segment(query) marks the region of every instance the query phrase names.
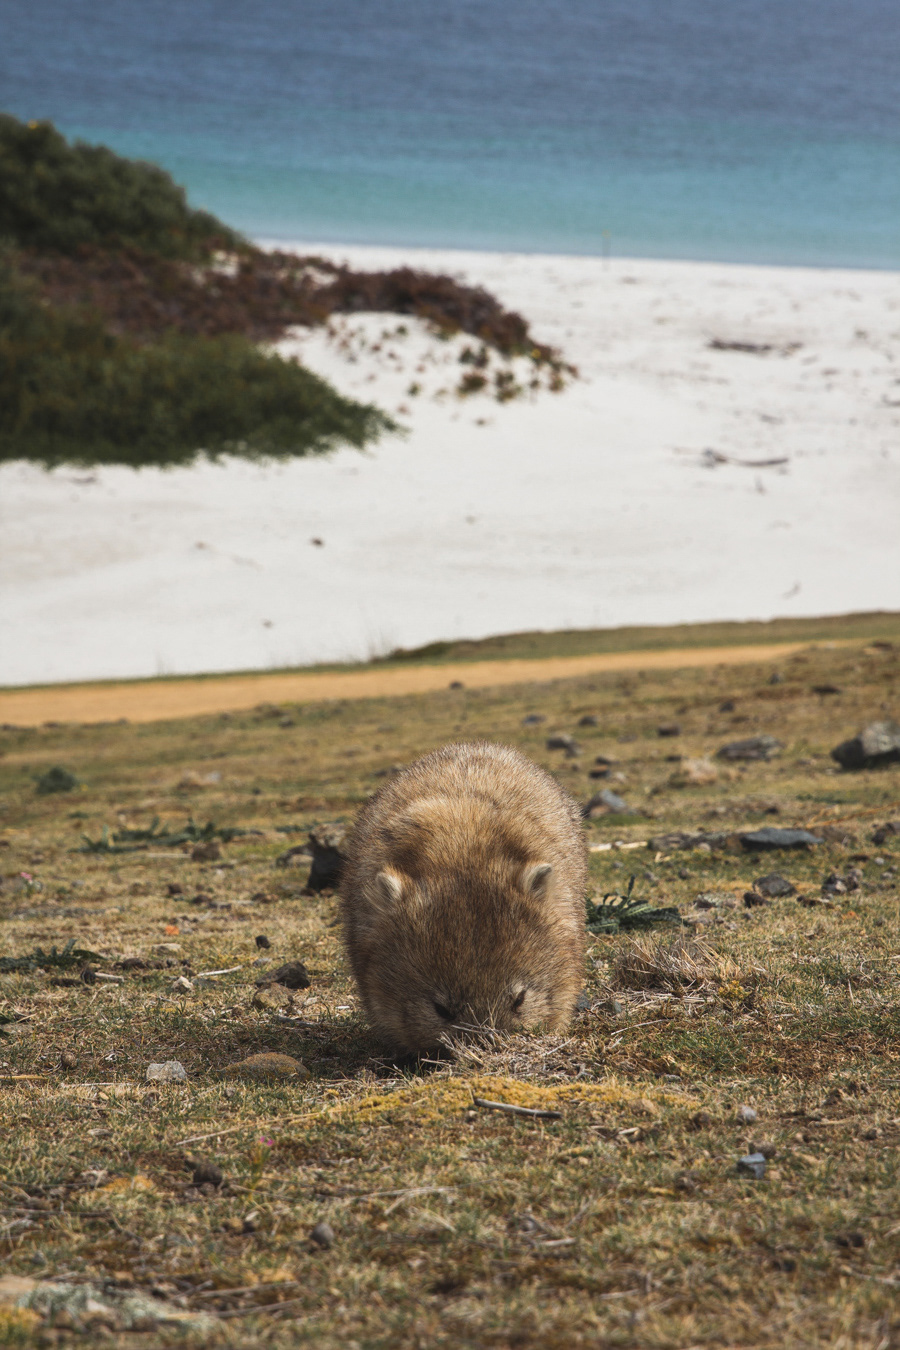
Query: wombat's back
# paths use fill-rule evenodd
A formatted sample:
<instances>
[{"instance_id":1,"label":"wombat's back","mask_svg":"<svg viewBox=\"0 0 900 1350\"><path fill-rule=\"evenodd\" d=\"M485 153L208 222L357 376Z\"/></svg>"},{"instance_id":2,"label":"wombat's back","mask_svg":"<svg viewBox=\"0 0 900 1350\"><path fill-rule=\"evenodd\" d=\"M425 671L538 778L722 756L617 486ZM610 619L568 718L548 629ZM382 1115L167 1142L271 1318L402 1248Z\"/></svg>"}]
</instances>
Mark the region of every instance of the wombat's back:
<instances>
[{"instance_id":1,"label":"wombat's back","mask_svg":"<svg viewBox=\"0 0 900 1350\"><path fill-rule=\"evenodd\" d=\"M452 1025L490 1022L497 1027L562 1026L571 1014L583 971L585 854L579 809L550 775L512 748L483 742L447 746L421 759L386 784L362 811L351 838L341 886L345 943L365 1008L376 1028L391 1042L410 1049L431 1048Z\"/></svg>"}]
</instances>

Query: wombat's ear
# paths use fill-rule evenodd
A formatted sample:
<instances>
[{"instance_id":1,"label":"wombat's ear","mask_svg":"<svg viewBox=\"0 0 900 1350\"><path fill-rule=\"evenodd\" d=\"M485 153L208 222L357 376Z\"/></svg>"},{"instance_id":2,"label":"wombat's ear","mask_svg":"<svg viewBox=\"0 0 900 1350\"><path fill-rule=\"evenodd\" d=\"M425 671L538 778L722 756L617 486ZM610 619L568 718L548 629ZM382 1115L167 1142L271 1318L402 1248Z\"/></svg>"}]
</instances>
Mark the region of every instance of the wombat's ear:
<instances>
[{"instance_id":1,"label":"wombat's ear","mask_svg":"<svg viewBox=\"0 0 900 1350\"><path fill-rule=\"evenodd\" d=\"M522 880L523 890L536 900L544 900L548 895L552 886L553 874L553 866L548 863L540 863L529 866L525 869Z\"/></svg>"},{"instance_id":2,"label":"wombat's ear","mask_svg":"<svg viewBox=\"0 0 900 1350\"><path fill-rule=\"evenodd\" d=\"M375 893L374 897L376 904L385 908L392 908L400 901L402 894L402 885L401 878L392 871L382 870L376 875L374 889Z\"/></svg>"}]
</instances>

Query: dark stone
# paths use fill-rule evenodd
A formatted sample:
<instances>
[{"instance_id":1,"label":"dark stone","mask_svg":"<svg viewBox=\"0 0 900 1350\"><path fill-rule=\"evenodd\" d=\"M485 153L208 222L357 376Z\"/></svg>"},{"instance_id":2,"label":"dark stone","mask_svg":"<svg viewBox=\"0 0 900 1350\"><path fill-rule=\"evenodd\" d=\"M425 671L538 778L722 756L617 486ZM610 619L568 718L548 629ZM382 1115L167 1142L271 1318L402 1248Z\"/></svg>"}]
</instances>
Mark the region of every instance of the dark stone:
<instances>
[{"instance_id":1,"label":"dark stone","mask_svg":"<svg viewBox=\"0 0 900 1350\"><path fill-rule=\"evenodd\" d=\"M589 779L597 780L604 779L608 777L610 773L610 768L606 766L592 768L588 773Z\"/></svg>"},{"instance_id":2,"label":"dark stone","mask_svg":"<svg viewBox=\"0 0 900 1350\"><path fill-rule=\"evenodd\" d=\"M831 751L831 757L845 770L859 770L879 767L900 761L900 724L886 721L870 724L854 737L840 744Z\"/></svg>"},{"instance_id":3,"label":"dark stone","mask_svg":"<svg viewBox=\"0 0 900 1350\"><path fill-rule=\"evenodd\" d=\"M595 714L585 714L578 720L578 725L582 727L595 727L599 725L599 720Z\"/></svg>"},{"instance_id":4,"label":"dark stone","mask_svg":"<svg viewBox=\"0 0 900 1350\"><path fill-rule=\"evenodd\" d=\"M757 850L791 848L809 848L822 842L821 837L802 829L784 829L773 827L767 827L739 835L742 846L748 850Z\"/></svg>"},{"instance_id":5,"label":"dark stone","mask_svg":"<svg viewBox=\"0 0 900 1350\"><path fill-rule=\"evenodd\" d=\"M730 713L734 712L736 706L735 701L731 699L727 699L719 705L719 712L724 713Z\"/></svg>"},{"instance_id":6,"label":"dark stone","mask_svg":"<svg viewBox=\"0 0 900 1350\"><path fill-rule=\"evenodd\" d=\"M753 881L754 890L761 895L773 898L787 896L795 894L796 888L791 882L779 874L773 872Z\"/></svg>"},{"instance_id":7,"label":"dark stone","mask_svg":"<svg viewBox=\"0 0 900 1350\"><path fill-rule=\"evenodd\" d=\"M279 984L290 990L299 990L308 988L312 983L307 969L301 961L292 961L275 970L260 977L255 983L259 986L271 984Z\"/></svg>"},{"instance_id":8,"label":"dark stone","mask_svg":"<svg viewBox=\"0 0 900 1350\"><path fill-rule=\"evenodd\" d=\"M660 737L675 737L681 735L681 726L677 723L666 723L657 726L657 735Z\"/></svg>"},{"instance_id":9,"label":"dark stone","mask_svg":"<svg viewBox=\"0 0 900 1350\"><path fill-rule=\"evenodd\" d=\"M458 680L450 681L449 688L453 690L459 690L465 687L463 682Z\"/></svg>"},{"instance_id":10,"label":"dark stone","mask_svg":"<svg viewBox=\"0 0 900 1350\"><path fill-rule=\"evenodd\" d=\"M260 934L255 937L255 941L256 947L263 950L267 950L271 948L271 943L267 936Z\"/></svg>"},{"instance_id":11,"label":"dark stone","mask_svg":"<svg viewBox=\"0 0 900 1350\"><path fill-rule=\"evenodd\" d=\"M737 1170L740 1174L750 1176L757 1180L761 1180L765 1177L766 1169L766 1159L762 1153L754 1152L738 1159L736 1166Z\"/></svg>"},{"instance_id":12,"label":"dark stone","mask_svg":"<svg viewBox=\"0 0 900 1350\"><path fill-rule=\"evenodd\" d=\"M220 1168L211 1162L201 1162L194 1165L192 1180L195 1186L209 1185L215 1188L221 1187L224 1180L224 1175Z\"/></svg>"},{"instance_id":13,"label":"dark stone","mask_svg":"<svg viewBox=\"0 0 900 1350\"><path fill-rule=\"evenodd\" d=\"M335 1235L331 1226L326 1221L321 1221L315 1225L310 1234L310 1239L312 1243L321 1248L327 1250L333 1246L335 1239Z\"/></svg>"},{"instance_id":14,"label":"dark stone","mask_svg":"<svg viewBox=\"0 0 900 1350\"><path fill-rule=\"evenodd\" d=\"M590 798L583 808L583 816L589 819L595 812L601 814L611 813L616 814L629 813L632 809L625 800L609 789L603 789Z\"/></svg>"},{"instance_id":15,"label":"dark stone","mask_svg":"<svg viewBox=\"0 0 900 1350\"><path fill-rule=\"evenodd\" d=\"M79 781L71 772L60 766L55 766L41 775L36 784L36 790L39 795L44 795L71 791L79 786Z\"/></svg>"},{"instance_id":16,"label":"dark stone","mask_svg":"<svg viewBox=\"0 0 900 1350\"><path fill-rule=\"evenodd\" d=\"M711 848L720 847L731 837L723 832L710 833L673 831L663 835L651 837L648 841L648 848L658 852L669 852L695 848L701 844L707 844Z\"/></svg>"},{"instance_id":17,"label":"dark stone","mask_svg":"<svg viewBox=\"0 0 900 1350\"><path fill-rule=\"evenodd\" d=\"M768 905L769 901L762 895L753 891L744 892L743 899L743 905L748 908Z\"/></svg>"},{"instance_id":18,"label":"dark stone","mask_svg":"<svg viewBox=\"0 0 900 1350\"><path fill-rule=\"evenodd\" d=\"M877 845L883 844L892 836L900 836L900 821L893 821L879 827L872 833L872 842Z\"/></svg>"},{"instance_id":19,"label":"dark stone","mask_svg":"<svg viewBox=\"0 0 900 1350\"><path fill-rule=\"evenodd\" d=\"M764 734L728 743L720 748L717 753L719 758L730 761L752 761L769 760L779 753L783 748L782 743L770 735Z\"/></svg>"},{"instance_id":20,"label":"dark stone","mask_svg":"<svg viewBox=\"0 0 900 1350\"><path fill-rule=\"evenodd\" d=\"M581 748L571 735L565 734L557 734L548 738L546 742L546 748L549 750L563 750L569 757L573 757L579 753Z\"/></svg>"},{"instance_id":21,"label":"dark stone","mask_svg":"<svg viewBox=\"0 0 900 1350\"><path fill-rule=\"evenodd\" d=\"M309 848L312 854L312 863L306 888L312 892L319 892L326 889L336 889L340 879L341 872L347 856L345 850L347 831L343 825L333 823L316 826L309 834Z\"/></svg>"},{"instance_id":22,"label":"dark stone","mask_svg":"<svg viewBox=\"0 0 900 1350\"><path fill-rule=\"evenodd\" d=\"M540 714L528 714L522 720L522 726L534 726L539 725L546 721L545 716Z\"/></svg>"},{"instance_id":23,"label":"dark stone","mask_svg":"<svg viewBox=\"0 0 900 1350\"><path fill-rule=\"evenodd\" d=\"M813 692L820 695L840 695L844 691L839 687L833 684L826 683L811 687Z\"/></svg>"},{"instance_id":24,"label":"dark stone","mask_svg":"<svg viewBox=\"0 0 900 1350\"><path fill-rule=\"evenodd\" d=\"M214 841L197 843L193 848L190 855L192 861L197 862L211 862L220 860L222 857L222 851L218 842Z\"/></svg>"}]
</instances>

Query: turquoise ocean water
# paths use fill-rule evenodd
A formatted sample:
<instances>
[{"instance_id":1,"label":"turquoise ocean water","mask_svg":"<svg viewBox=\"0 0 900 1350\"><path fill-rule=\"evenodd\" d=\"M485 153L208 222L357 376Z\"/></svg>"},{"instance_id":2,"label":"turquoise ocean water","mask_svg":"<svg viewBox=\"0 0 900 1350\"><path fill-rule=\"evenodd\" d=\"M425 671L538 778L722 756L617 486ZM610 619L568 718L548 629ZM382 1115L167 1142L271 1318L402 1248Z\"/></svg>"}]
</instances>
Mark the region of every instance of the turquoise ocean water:
<instances>
[{"instance_id":1,"label":"turquoise ocean water","mask_svg":"<svg viewBox=\"0 0 900 1350\"><path fill-rule=\"evenodd\" d=\"M477 0L136 0L8 0L0 6L0 106L24 118L51 118L65 132L161 163L189 188L190 199L254 235L279 238L582 253L766 262L900 268L900 7L895 0Z\"/></svg>"}]
</instances>

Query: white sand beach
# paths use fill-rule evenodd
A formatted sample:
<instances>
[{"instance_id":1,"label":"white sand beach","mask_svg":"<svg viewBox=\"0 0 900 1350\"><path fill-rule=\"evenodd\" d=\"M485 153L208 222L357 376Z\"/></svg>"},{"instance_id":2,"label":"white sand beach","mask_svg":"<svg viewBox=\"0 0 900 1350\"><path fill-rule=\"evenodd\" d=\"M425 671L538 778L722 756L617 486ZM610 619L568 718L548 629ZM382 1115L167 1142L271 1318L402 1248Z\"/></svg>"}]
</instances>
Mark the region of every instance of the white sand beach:
<instances>
[{"instance_id":1,"label":"white sand beach","mask_svg":"<svg viewBox=\"0 0 900 1350\"><path fill-rule=\"evenodd\" d=\"M282 343L347 393L378 402L409 429L369 450L268 466L236 460L173 471L115 469L42 471L21 462L0 467L0 546L2 558L0 681L3 685L278 667L366 657L438 639L515 631L900 609L900 274L669 262L308 245L297 247L369 268L411 264L483 284L529 320L538 339L557 345L581 373L562 393L537 392L501 405L484 392L462 399L455 393L467 338L445 342L395 315L350 316ZM710 348L712 340L762 345L764 352Z\"/></svg>"}]
</instances>

